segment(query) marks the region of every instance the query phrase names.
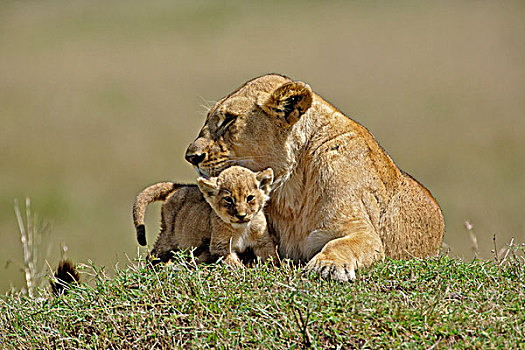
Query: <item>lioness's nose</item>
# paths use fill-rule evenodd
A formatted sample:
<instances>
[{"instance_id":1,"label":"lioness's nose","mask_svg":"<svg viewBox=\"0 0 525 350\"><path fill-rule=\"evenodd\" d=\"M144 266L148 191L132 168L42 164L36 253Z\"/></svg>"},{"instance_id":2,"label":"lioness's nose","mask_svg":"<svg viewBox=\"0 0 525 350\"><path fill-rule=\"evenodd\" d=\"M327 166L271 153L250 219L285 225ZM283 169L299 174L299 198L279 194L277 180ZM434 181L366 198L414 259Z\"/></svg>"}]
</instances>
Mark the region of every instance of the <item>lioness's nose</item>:
<instances>
[{"instance_id":1,"label":"lioness's nose","mask_svg":"<svg viewBox=\"0 0 525 350\"><path fill-rule=\"evenodd\" d=\"M205 159L207 155L206 151L210 143L210 141L204 138L198 137L193 143L188 146L185 156L185 159L192 164L196 166L200 163Z\"/></svg>"},{"instance_id":2,"label":"lioness's nose","mask_svg":"<svg viewBox=\"0 0 525 350\"><path fill-rule=\"evenodd\" d=\"M185 159L192 164L196 166L200 163L205 159L206 155L205 153L189 153L187 152L185 156Z\"/></svg>"}]
</instances>

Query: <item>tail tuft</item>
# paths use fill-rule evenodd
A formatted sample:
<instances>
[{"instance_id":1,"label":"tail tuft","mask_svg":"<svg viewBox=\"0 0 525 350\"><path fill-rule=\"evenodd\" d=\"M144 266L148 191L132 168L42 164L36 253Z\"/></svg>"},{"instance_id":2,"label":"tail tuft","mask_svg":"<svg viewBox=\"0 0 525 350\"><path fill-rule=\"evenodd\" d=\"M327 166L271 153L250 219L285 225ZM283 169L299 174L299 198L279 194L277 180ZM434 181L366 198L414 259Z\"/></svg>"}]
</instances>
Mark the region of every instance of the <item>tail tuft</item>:
<instances>
[{"instance_id":1,"label":"tail tuft","mask_svg":"<svg viewBox=\"0 0 525 350\"><path fill-rule=\"evenodd\" d=\"M56 296L67 294L70 285L74 283L79 283L80 279L79 275L74 265L68 260L62 260L59 264L54 274L54 279L50 281L51 286L53 294Z\"/></svg>"},{"instance_id":2,"label":"tail tuft","mask_svg":"<svg viewBox=\"0 0 525 350\"><path fill-rule=\"evenodd\" d=\"M147 244L145 230L145 225L141 224L136 227L137 236L137 240L140 245L144 246Z\"/></svg>"}]
</instances>

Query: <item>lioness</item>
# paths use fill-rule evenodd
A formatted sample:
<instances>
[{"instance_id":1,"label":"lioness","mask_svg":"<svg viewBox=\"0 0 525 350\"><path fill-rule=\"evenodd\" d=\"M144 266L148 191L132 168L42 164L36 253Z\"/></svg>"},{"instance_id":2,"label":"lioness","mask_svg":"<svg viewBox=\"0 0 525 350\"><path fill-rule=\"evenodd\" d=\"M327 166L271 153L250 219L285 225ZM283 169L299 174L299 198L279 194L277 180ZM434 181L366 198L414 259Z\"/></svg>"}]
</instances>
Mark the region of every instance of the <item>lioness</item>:
<instances>
[{"instance_id":1,"label":"lioness","mask_svg":"<svg viewBox=\"0 0 525 350\"><path fill-rule=\"evenodd\" d=\"M349 118L312 91L307 84L276 74L269 74L250 81L216 103L209 111L204 125L195 141L186 150L186 160L193 164L199 174L212 177L233 164L241 165L255 171L271 167L275 175L272 195L265 209L270 232L277 237L280 254L295 261L308 262L307 267L324 277L345 281L355 279L355 268L368 265L386 256L393 258L426 257L438 253L444 233L444 222L439 206L428 190L410 176L398 168L366 128Z\"/></svg>"},{"instance_id":2,"label":"lioness","mask_svg":"<svg viewBox=\"0 0 525 350\"><path fill-rule=\"evenodd\" d=\"M156 200L165 200L162 209L161 231L150 255L166 262L171 258L171 252L178 249L188 249L195 248L194 255L201 262L211 262L222 256L228 265L243 266L238 254L251 248L256 256L265 261L269 256L276 258L276 250L268 231L265 217L262 209L269 197L270 187L273 180L273 172L271 168L256 173L239 166L233 166L220 173L218 177L208 179L202 178L197 179L198 186L176 184L169 182L158 183L148 187L138 195L133 208L133 217L137 232L137 239L141 245L146 245L144 221L144 216L147 205Z\"/></svg>"}]
</instances>

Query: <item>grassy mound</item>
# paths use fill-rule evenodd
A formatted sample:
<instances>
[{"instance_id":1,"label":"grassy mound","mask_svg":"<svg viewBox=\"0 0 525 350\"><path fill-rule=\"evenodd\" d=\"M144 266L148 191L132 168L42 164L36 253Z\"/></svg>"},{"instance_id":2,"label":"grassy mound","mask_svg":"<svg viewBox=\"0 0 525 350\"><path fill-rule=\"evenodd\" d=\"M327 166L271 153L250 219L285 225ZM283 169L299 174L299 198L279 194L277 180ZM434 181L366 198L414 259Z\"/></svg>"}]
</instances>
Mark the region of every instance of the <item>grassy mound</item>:
<instances>
[{"instance_id":1,"label":"grassy mound","mask_svg":"<svg viewBox=\"0 0 525 350\"><path fill-rule=\"evenodd\" d=\"M522 257L512 256L503 263L475 260L469 263L447 257L422 260L397 261L389 260L359 271L357 281L345 284L321 280L314 276L305 274L301 268L285 264L279 268L265 265L238 271L221 265L197 267L180 255L174 263L154 270L147 267L144 261L135 262L125 269L117 270L113 278L108 278L103 269L93 266L83 268L84 283L73 287L67 295L56 298L47 290L39 290L40 297L31 299L21 293L12 293L0 300L0 346L10 348L171 348L184 347L239 348L299 348L306 347L329 348L445 348L449 347L484 348L518 348L523 345L525 317L525 262Z\"/></svg>"}]
</instances>

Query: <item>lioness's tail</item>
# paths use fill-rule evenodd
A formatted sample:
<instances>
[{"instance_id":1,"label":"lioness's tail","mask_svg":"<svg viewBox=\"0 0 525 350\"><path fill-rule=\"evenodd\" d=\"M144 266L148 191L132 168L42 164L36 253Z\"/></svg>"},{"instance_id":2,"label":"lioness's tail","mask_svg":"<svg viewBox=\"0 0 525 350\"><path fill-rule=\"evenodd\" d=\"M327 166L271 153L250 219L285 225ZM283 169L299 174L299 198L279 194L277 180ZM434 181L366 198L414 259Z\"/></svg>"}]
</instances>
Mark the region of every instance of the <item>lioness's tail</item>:
<instances>
[{"instance_id":1,"label":"lioness's tail","mask_svg":"<svg viewBox=\"0 0 525 350\"><path fill-rule=\"evenodd\" d=\"M67 293L70 285L74 283L79 283L80 279L79 275L74 265L71 261L67 260L61 260L53 276L54 278L50 280L52 291L55 296L59 296Z\"/></svg>"},{"instance_id":2,"label":"lioness's tail","mask_svg":"<svg viewBox=\"0 0 525 350\"><path fill-rule=\"evenodd\" d=\"M139 244L144 246L147 244L146 239L144 220L146 208L149 204L155 201L164 201L168 196L179 188L184 186L184 185L168 182L161 182L150 186L143 190L137 197L133 206L133 219L137 234L137 240Z\"/></svg>"}]
</instances>

